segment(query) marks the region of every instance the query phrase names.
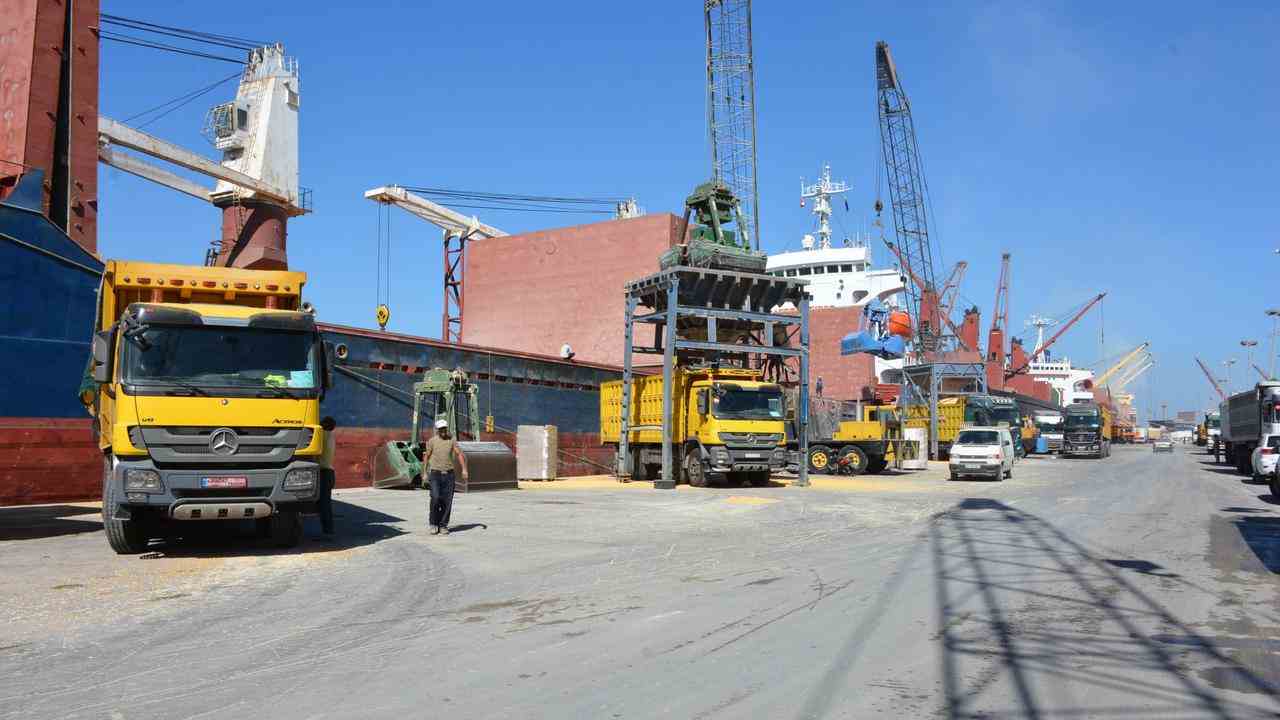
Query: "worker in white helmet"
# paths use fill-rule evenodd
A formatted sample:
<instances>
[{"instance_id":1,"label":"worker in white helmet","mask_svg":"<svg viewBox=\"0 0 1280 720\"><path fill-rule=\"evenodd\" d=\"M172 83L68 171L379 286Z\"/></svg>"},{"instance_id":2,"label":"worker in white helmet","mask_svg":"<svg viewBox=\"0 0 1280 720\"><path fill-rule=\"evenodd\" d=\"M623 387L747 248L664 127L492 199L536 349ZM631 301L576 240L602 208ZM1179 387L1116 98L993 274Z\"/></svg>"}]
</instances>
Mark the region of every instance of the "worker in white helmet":
<instances>
[{"instance_id":1,"label":"worker in white helmet","mask_svg":"<svg viewBox=\"0 0 1280 720\"><path fill-rule=\"evenodd\" d=\"M435 434L428 442L424 451L423 462L428 471L427 480L430 493L429 522L431 533L448 535L452 503L455 487L455 459L464 480L469 478L466 460L458 447L456 440L452 438L447 421L442 418L435 421Z\"/></svg>"}]
</instances>

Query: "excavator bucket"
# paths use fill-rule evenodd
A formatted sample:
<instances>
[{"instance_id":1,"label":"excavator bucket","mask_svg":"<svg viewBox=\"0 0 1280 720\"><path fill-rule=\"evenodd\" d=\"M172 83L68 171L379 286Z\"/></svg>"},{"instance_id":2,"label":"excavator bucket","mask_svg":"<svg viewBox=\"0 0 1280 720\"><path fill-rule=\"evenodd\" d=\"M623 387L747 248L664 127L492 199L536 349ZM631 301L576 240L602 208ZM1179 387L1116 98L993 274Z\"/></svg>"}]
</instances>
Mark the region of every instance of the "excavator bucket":
<instances>
[{"instance_id":1,"label":"excavator bucket","mask_svg":"<svg viewBox=\"0 0 1280 720\"><path fill-rule=\"evenodd\" d=\"M416 453L412 443L408 441L389 441L376 451L372 460L373 479L372 486L378 488L410 488L416 478L420 477L422 470L421 460Z\"/></svg>"}]
</instances>

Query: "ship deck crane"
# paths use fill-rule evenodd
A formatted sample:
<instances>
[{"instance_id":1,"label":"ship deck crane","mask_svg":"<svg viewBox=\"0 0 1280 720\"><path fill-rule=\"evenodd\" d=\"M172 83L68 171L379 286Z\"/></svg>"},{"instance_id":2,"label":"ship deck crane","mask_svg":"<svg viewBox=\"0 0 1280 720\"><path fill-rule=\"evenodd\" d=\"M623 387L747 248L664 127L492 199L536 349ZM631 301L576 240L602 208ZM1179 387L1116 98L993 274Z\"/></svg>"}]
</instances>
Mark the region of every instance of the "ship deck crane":
<instances>
[{"instance_id":1,"label":"ship deck crane","mask_svg":"<svg viewBox=\"0 0 1280 720\"><path fill-rule=\"evenodd\" d=\"M960 286L967 269L968 262L961 260L956 263L943 285L939 293L940 300L939 305L939 313L945 318L951 318L959 293ZM953 323L951 331L955 332ZM958 341L960 335L956 332Z\"/></svg>"},{"instance_id":2,"label":"ship deck crane","mask_svg":"<svg viewBox=\"0 0 1280 720\"><path fill-rule=\"evenodd\" d=\"M1195 359L1200 368L1208 380L1220 397L1220 399L1225 401L1227 399L1227 395L1212 374L1206 365L1197 357Z\"/></svg>"},{"instance_id":3,"label":"ship deck crane","mask_svg":"<svg viewBox=\"0 0 1280 720\"><path fill-rule=\"evenodd\" d=\"M886 241L886 246L899 262L900 266L908 279L907 287L915 287L920 293L924 293L925 281L911 269L899 249L892 243ZM939 312L939 317L956 338L962 347L967 350L972 350L975 348L968 348L960 338L959 328L954 323L948 314Z\"/></svg>"},{"instance_id":4,"label":"ship deck crane","mask_svg":"<svg viewBox=\"0 0 1280 720\"><path fill-rule=\"evenodd\" d=\"M1105 386L1114 375L1128 365L1149 347L1150 342L1143 342L1132 350L1127 353L1117 362L1094 381L1094 385L1097 387Z\"/></svg>"},{"instance_id":5,"label":"ship deck crane","mask_svg":"<svg viewBox=\"0 0 1280 720\"><path fill-rule=\"evenodd\" d=\"M1025 372L1029 369L1031 363L1058 340L1061 336L1083 317L1085 313L1104 298L1106 294L1105 292L1097 295L1089 301L1048 340L1029 355L1025 363L1017 368L1012 368L1005 373L1005 379L1007 380L1015 375Z\"/></svg>"},{"instance_id":6,"label":"ship deck crane","mask_svg":"<svg viewBox=\"0 0 1280 720\"><path fill-rule=\"evenodd\" d=\"M1147 361L1136 367L1136 369L1128 373L1122 378L1110 386L1113 392L1118 393L1126 386L1149 369L1155 365L1155 361L1148 356Z\"/></svg>"},{"instance_id":7,"label":"ship deck crane","mask_svg":"<svg viewBox=\"0 0 1280 720\"><path fill-rule=\"evenodd\" d=\"M224 157L220 163L103 115L98 117L98 156L99 162L200 199L224 210L224 234L218 245L216 264L250 268L279 269L287 267L285 240L287 219L310 212L310 192L298 186L298 116L300 92L296 61L284 55L283 46L275 43L250 50L235 100L211 108L204 132ZM219 181L211 188L124 150L156 159ZM212 252L205 262L215 264Z\"/></svg>"},{"instance_id":8,"label":"ship deck crane","mask_svg":"<svg viewBox=\"0 0 1280 720\"><path fill-rule=\"evenodd\" d=\"M989 387L1002 387L1006 365L1005 337L1008 325L1008 309L1011 267L1010 268L1011 254L1005 251L1001 256L1000 272L993 307L991 323L988 335L987 348L985 361Z\"/></svg>"},{"instance_id":9,"label":"ship deck crane","mask_svg":"<svg viewBox=\"0 0 1280 720\"><path fill-rule=\"evenodd\" d=\"M1255 363L1251 363L1251 365L1259 375L1262 380L1266 381L1270 379L1267 373Z\"/></svg>"},{"instance_id":10,"label":"ship deck crane","mask_svg":"<svg viewBox=\"0 0 1280 720\"><path fill-rule=\"evenodd\" d=\"M463 290L467 241L508 236L506 232L481 222L475 217L469 217L396 185L372 188L364 193L365 198L387 205L394 205L442 229L443 233L444 296L442 306L442 339L447 342L461 342L463 318ZM389 311L380 305L378 316L379 325L385 326Z\"/></svg>"}]
</instances>

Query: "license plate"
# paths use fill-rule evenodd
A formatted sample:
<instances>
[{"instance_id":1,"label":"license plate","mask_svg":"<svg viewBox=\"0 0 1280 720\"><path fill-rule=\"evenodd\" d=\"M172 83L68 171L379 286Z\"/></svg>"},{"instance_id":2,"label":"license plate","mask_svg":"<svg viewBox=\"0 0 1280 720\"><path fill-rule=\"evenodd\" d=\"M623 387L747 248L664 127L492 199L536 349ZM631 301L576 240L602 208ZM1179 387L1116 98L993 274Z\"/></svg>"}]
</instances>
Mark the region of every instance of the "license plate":
<instances>
[{"instance_id":1,"label":"license plate","mask_svg":"<svg viewBox=\"0 0 1280 720\"><path fill-rule=\"evenodd\" d=\"M983 466L977 463L967 463L962 466L966 469L981 469Z\"/></svg>"},{"instance_id":2,"label":"license plate","mask_svg":"<svg viewBox=\"0 0 1280 720\"><path fill-rule=\"evenodd\" d=\"M247 477L243 476L225 476L223 477L203 477L200 481L200 487L207 489L236 489L247 488Z\"/></svg>"},{"instance_id":3,"label":"license plate","mask_svg":"<svg viewBox=\"0 0 1280 720\"><path fill-rule=\"evenodd\" d=\"M763 457L758 453L744 453L743 456L745 458L758 458Z\"/></svg>"}]
</instances>

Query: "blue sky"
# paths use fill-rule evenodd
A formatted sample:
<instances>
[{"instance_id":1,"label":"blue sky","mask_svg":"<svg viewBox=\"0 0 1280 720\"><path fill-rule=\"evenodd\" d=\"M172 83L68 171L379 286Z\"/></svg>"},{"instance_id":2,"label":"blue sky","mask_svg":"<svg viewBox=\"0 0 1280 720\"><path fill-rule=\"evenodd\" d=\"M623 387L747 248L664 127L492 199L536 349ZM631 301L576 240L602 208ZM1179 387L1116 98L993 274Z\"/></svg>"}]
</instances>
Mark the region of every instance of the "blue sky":
<instances>
[{"instance_id":1,"label":"blue sky","mask_svg":"<svg viewBox=\"0 0 1280 720\"><path fill-rule=\"evenodd\" d=\"M795 247L812 220L797 198L799 181L830 161L835 175L853 183L848 212L837 211L837 231L855 232L872 217L879 152L874 99L873 44L888 40L912 103L935 210L940 275L960 258L970 262L962 296L989 317L1002 250L1014 253L1010 323L1032 343L1024 322L1033 312L1055 317L1105 289L1107 300L1061 339L1054 350L1086 365L1150 339L1159 364L1133 385L1142 410L1202 408L1212 392L1192 360L1197 354L1223 373L1222 360L1235 356L1234 384L1244 383L1243 337L1261 341L1254 360L1265 367L1271 327L1264 310L1280 303L1266 279L1280 271L1274 173L1280 162L1279 6L1274 3L759 3L755 6L760 214L765 249ZM107 0L104 13L283 43L300 62L302 83L302 184L314 189L315 214L290 223L290 264L310 273L309 295L329 322L374 326L376 206L361 196L367 188L392 183L520 193L589 196L635 195L649 212L678 211L688 190L707 175L702 4L691 0L636 3L266 3L245 12L210 13L205 5ZM109 257L196 263L217 234L218 212L200 202L103 166L101 173L101 253ZM221 63L104 42L101 111L118 119L211 83L235 69ZM393 222L392 330L438 336L441 264L438 229L398 212ZM199 130L206 107L233 97L230 84L148 126L148 132L214 156ZM489 212L482 219L511 232L591 221L592 217Z\"/></svg>"}]
</instances>

